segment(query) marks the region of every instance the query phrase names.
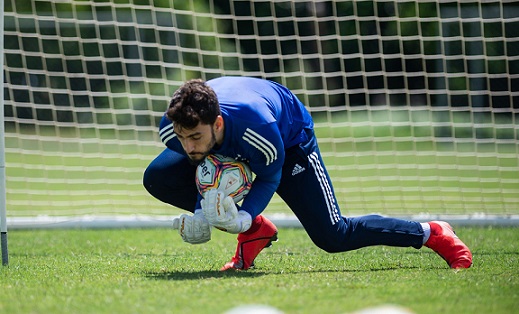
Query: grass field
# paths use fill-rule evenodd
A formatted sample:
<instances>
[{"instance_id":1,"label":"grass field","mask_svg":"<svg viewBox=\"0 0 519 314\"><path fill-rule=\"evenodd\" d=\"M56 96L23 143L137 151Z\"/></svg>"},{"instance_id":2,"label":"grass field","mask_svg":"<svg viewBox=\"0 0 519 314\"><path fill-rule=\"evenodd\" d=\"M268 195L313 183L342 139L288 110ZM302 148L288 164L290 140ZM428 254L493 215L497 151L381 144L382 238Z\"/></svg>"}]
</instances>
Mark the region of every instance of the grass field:
<instances>
[{"instance_id":1,"label":"grass field","mask_svg":"<svg viewBox=\"0 0 519 314\"><path fill-rule=\"evenodd\" d=\"M214 231L212 241L203 245L194 246L183 243L174 231L162 229L84 230L18 230L9 232L10 254L10 266L0 268L0 313L222 313L236 306L246 304L261 304L273 306L286 313L349 313L363 308L385 304L394 304L406 307L416 313L516 313L519 306L519 228L457 228L457 233L472 249L474 256L474 266L468 270L456 271L449 269L444 261L429 249L416 250L411 248L372 247L346 253L329 254L319 250L311 242L302 229L281 229L278 242L261 254L256 261L256 268L246 272L221 273L217 270L234 254L235 236Z\"/></svg>"}]
</instances>

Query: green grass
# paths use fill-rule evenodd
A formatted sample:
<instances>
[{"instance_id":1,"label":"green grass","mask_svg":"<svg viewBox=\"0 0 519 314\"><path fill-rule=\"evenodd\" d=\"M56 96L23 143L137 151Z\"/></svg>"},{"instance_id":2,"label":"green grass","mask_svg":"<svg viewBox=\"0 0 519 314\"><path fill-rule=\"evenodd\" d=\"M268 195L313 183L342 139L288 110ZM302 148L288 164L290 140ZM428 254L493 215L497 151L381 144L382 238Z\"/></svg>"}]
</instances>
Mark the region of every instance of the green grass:
<instances>
[{"instance_id":1,"label":"green grass","mask_svg":"<svg viewBox=\"0 0 519 314\"><path fill-rule=\"evenodd\" d=\"M0 268L0 313L222 313L231 308L243 304L267 304L288 313L346 313L372 306L390 303L406 307L417 313L515 313L519 307L519 228L457 228L458 235L473 249L474 265L469 270L456 271L449 269L443 260L429 249L416 250L411 248L372 247L345 253L329 254L315 248L302 229L280 229L280 240L258 257L255 269L245 272L221 273L217 270L234 254L235 236L220 232L214 232L212 242L195 246L183 243L174 231L162 229L128 230L14 230L9 233L10 266Z\"/></svg>"}]
</instances>

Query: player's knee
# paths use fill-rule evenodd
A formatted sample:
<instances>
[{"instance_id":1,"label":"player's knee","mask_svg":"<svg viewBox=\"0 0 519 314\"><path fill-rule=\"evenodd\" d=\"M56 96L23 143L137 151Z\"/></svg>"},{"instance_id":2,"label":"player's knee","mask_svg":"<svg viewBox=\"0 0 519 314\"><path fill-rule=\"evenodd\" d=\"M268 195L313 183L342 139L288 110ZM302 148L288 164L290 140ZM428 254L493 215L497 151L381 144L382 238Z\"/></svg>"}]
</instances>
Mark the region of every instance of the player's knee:
<instances>
[{"instance_id":1,"label":"player's knee","mask_svg":"<svg viewBox=\"0 0 519 314\"><path fill-rule=\"evenodd\" d=\"M335 253L342 252L350 250L345 243L345 237L343 233L337 232L331 232L327 233L321 233L316 237L312 237L312 240L316 246L325 251L329 253Z\"/></svg>"},{"instance_id":2,"label":"player's knee","mask_svg":"<svg viewBox=\"0 0 519 314\"><path fill-rule=\"evenodd\" d=\"M354 250L359 248L358 243L352 239L353 230L347 219L344 218L338 221L333 225L327 225L327 224L318 226L312 225L307 230L310 237L316 246L329 253L333 253L344 252Z\"/></svg>"},{"instance_id":3,"label":"player's knee","mask_svg":"<svg viewBox=\"0 0 519 314\"><path fill-rule=\"evenodd\" d=\"M341 246L340 246L335 243L321 242L314 242L319 248L327 252L328 253L335 253L347 251L348 250Z\"/></svg>"},{"instance_id":4,"label":"player's knee","mask_svg":"<svg viewBox=\"0 0 519 314\"><path fill-rule=\"evenodd\" d=\"M164 178L162 178L162 172L150 165L151 166L148 166L144 172L143 177L143 185L148 192L152 195L156 195L157 194L156 190L162 185L160 184Z\"/></svg>"},{"instance_id":5,"label":"player's knee","mask_svg":"<svg viewBox=\"0 0 519 314\"><path fill-rule=\"evenodd\" d=\"M153 163L148 166L144 172L142 181L145 188L153 197L165 203L190 211L194 210L196 203L198 194L194 180L186 180L185 177L172 175L171 171L165 171L163 167L159 166L155 166Z\"/></svg>"}]
</instances>

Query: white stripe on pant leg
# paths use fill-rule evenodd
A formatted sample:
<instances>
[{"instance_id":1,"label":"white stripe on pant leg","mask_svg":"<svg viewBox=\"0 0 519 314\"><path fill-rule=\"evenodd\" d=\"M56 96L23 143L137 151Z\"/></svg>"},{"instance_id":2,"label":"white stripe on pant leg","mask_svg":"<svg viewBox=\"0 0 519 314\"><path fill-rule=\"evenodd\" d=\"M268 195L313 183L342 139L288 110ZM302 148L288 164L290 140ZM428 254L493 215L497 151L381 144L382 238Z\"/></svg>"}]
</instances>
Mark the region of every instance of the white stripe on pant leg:
<instances>
[{"instance_id":1,"label":"white stripe on pant leg","mask_svg":"<svg viewBox=\"0 0 519 314\"><path fill-rule=\"evenodd\" d=\"M323 194L324 194L328 210L332 224L333 225L340 220L338 213L331 188L328 180L324 172L324 170L318 158L317 154L315 152L308 156L311 165L320 184Z\"/></svg>"}]
</instances>

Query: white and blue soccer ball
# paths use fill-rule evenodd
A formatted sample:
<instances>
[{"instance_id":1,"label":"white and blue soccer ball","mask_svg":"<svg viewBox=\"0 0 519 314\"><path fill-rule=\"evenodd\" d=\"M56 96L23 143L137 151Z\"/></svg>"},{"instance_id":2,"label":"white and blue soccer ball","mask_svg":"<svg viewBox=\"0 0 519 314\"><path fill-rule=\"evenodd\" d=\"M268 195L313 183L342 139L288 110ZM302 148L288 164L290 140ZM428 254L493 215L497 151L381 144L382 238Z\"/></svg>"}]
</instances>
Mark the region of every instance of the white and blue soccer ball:
<instances>
[{"instance_id":1,"label":"white and blue soccer ball","mask_svg":"<svg viewBox=\"0 0 519 314\"><path fill-rule=\"evenodd\" d=\"M199 164L196 170L196 183L199 193L203 196L206 191L216 188L222 191L227 196L231 196L236 204L240 202L248 193L252 184L253 177L252 172L247 163L235 160L234 158L227 157L220 155L209 155Z\"/></svg>"}]
</instances>

